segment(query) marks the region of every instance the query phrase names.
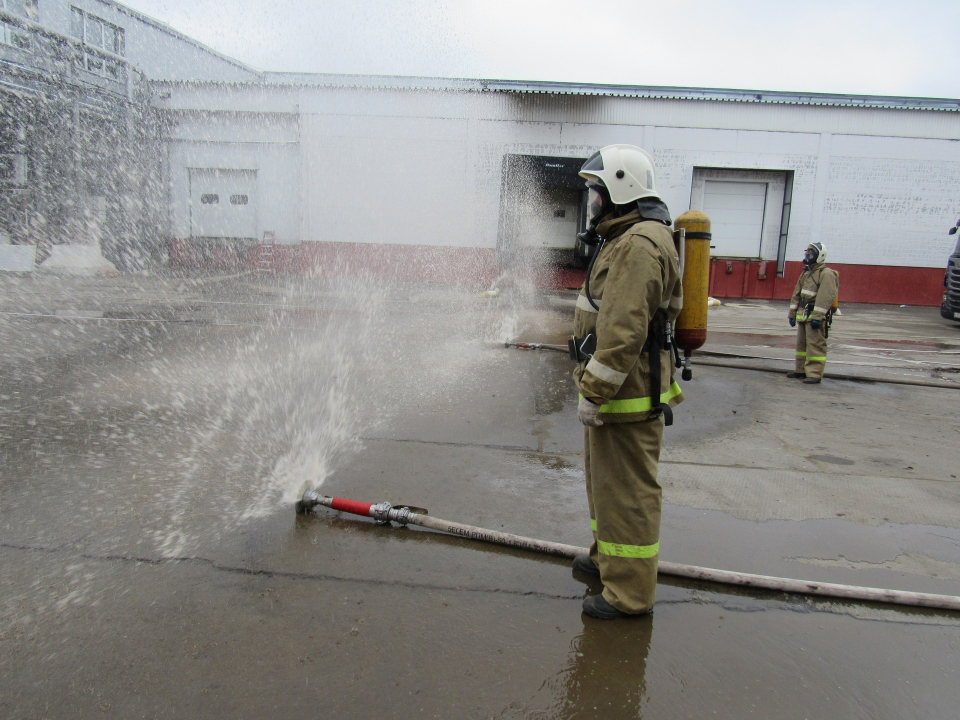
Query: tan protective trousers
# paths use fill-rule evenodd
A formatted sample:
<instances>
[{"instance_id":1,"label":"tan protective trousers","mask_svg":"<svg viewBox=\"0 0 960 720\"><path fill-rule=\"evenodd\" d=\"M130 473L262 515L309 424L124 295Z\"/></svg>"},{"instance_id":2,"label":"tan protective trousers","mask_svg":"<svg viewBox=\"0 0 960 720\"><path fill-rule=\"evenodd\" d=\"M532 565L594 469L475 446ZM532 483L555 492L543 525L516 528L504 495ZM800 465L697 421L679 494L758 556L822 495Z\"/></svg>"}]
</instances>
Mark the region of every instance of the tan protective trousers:
<instances>
[{"instance_id":1,"label":"tan protective trousers","mask_svg":"<svg viewBox=\"0 0 960 720\"><path fill-rule=\"evenodd\" d=\"M827 357L827 339L824 333L825 325L821 324L820 330L810 327L809 321L797 322L796 364L794 369L798 373L805 373L807 377L816 378L822 378Z\"/></svg>"},{"instance_id":2,"label":"tan protective trousers","mask_svg":"<svg viewBox=\"0 0 960 720\"><path fill-rule=\"evenodd\" d=\"M653 421L624 423L609 423L597 428L585 427L585 474L593 537L589 555L600 569L604 599L622 612L638 614L651 610L655 604L662 499L661 488L657 481L658 464L664 427L663 417Z\"/></svg>"}]
</instances>

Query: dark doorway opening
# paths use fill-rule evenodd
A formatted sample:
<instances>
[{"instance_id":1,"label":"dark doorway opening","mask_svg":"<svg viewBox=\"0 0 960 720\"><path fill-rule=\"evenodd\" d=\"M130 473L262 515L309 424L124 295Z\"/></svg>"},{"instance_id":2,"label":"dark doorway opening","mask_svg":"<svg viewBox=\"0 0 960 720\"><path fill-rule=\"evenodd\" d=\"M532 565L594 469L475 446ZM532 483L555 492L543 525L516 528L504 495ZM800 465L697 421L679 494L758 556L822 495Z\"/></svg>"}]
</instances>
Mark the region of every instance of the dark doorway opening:
<instances>
[{"instance_id":1,"label":"dark doorway opening","mask_svg":"<svg viewBox=\"0 0 960 720\"><path fill-rule=\"evenodd\" d=\"M517 262L530 262L561 267L581 267L589 258L589 247L581 245L576 236L586 227L586 192L584 181L578 174L585 160L581 158L509 154L504 157L502 167L501 198L498 231L498 258L501 265Z\"/></svg>"}]
</instances>

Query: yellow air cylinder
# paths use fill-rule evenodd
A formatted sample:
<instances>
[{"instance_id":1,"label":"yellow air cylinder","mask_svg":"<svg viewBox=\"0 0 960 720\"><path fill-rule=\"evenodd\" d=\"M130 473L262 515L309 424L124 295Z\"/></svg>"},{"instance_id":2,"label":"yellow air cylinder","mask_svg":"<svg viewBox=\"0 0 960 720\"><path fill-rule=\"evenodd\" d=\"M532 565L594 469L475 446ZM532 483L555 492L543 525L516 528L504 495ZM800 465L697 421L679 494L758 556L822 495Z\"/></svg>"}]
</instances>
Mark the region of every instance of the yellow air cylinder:
<instances>
[{"instance_id":1,"label":"yellow air cylinder","mask_svg":"<svg viewBox=\"0 0 960 720\"><path fill-rule=\"evenodd\" d=\"M711 231L711 223L709 217L701 211L691 210L679 216L675 221L675 230L685 230L684 248L679 248L684 258L682 281L683 291L683 307L676 323L675 337L678 348L684 351L683 381L693 378L689 360L693 352L704 345L707 335L707 325Z\"/></svg>"}]
</instances>

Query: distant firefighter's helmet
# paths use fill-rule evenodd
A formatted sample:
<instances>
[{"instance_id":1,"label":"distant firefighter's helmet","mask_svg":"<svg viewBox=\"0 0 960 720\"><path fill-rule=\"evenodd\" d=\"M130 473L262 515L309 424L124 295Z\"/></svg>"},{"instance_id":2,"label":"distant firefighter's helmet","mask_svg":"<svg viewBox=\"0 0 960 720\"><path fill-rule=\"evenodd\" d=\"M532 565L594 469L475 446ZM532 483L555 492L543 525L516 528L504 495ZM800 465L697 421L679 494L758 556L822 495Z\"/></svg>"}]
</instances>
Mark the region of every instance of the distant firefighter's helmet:
<instances>
[{"instance_id":1,"label":"distant firefighter's helmet","mask_svg":"<svg viewBox=\"0 0 960 720\"><path fill-rule=\"evenodd\" d=\"M636 146L625 144L616 144L604 147L589 158L581 168L579 175L588 181L601 184L606 188L613 203L617 205L625 205L642 198L653 197L660 198L655 188L656 170L652 157L644 150Z\"/></svg>"},{"instance_id":2,"label":"distant firefighter's helmet","mask_svg":"<svg viewBox=\"0 0 960 720\"><path fill-rule=\"evenodd\" d=\"M808 245L805 251L803 262L807 266L814 265L820 263L824 263L826 258L826 250L825 245L821 242L816 242Z\"/></svg>"}]
</instances>

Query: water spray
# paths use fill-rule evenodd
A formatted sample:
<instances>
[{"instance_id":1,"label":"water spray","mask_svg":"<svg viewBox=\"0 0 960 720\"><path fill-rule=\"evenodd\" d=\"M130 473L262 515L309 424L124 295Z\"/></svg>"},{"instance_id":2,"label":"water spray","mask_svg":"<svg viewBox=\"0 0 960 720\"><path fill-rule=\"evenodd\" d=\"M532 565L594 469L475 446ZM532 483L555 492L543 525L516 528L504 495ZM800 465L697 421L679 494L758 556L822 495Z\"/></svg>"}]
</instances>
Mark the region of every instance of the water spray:
<instances>
[{"instance_id":1,"label":"water spray","mask_svg":"<svg viewBox=\"0 0 960 720\"><path fill-rule=\"evenodd\" d=\"M661 561L658 565L658 574L695 580L795 594L908 606L960 611L960 597L803 580L736 572ZM500 532L431 517L425 509L411 506L396 506L386 502L375 504L320 495L317 491L308 490L295 505L297 513L306 514L321 506L339 511L371 518L383 526L394 522L401 526L414 525L475 540L524 549L545 554L571 558L589 553L585 548Z\"/></svg>"}]
</instances>

